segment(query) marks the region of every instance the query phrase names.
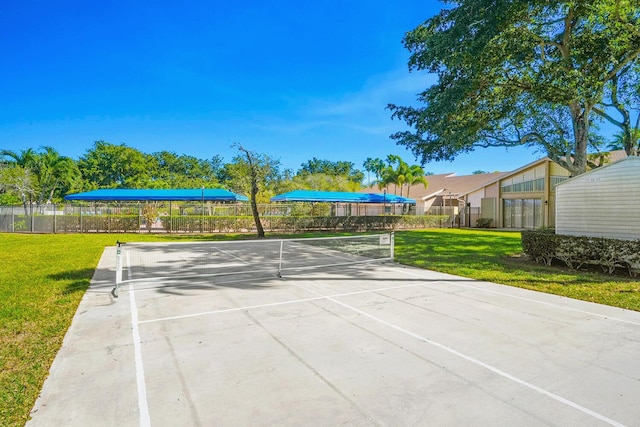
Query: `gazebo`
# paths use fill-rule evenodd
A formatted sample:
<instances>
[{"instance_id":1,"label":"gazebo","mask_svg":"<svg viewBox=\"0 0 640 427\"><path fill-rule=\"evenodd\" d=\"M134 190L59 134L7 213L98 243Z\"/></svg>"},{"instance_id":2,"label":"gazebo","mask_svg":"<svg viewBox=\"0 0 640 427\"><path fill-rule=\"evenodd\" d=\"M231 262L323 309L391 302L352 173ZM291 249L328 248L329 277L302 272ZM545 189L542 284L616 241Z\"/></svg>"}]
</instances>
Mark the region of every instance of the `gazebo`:
<instances>
[{"instance_id":1,"label":"gazebo","mask_svg":"<svg viewBox=\"0 0 640 427\"><path fill-rule=\"evenodd\" d=\"M231 216L236 216L243 207L248 198L224 189L215 189L201 188L199 189L103 189L67 195L64 200L76 202L91 202L90 207L79 206L79 229L101 231L136 231L140 229L174 232L183 231L211 231L226 226L222 219Z\"/></svg>"},{"instance_id":2,"label":"gazebo","mask_svg":"<svg viewBox=\"0 0 640 427\"><path fill-rule=\"evenodd\" d=\"M322 203L332 203L335 216L356 215L372 215L388 213L394 213L399 205L401 214L405 205L416 205L416 200L392 194L382 193L337 192L327 191L300 190L296 190L278 195L271 198L271 202L299 202Z\"/></svg>"},{"instance_id":3,"label":"gazebo","mask_svg":"<svg viewBox=\"0 0 640 427\"><path fill-rule=\"evenodd\" d=\"M102 189L86 192L73 194L65 196L65 200L74 201L101 201L105 202L110 201L201 201L228 202L249 201L246 196L236 194L224 189L211 189L203 188L201 189Z\"/></svg>"}]
</instances>

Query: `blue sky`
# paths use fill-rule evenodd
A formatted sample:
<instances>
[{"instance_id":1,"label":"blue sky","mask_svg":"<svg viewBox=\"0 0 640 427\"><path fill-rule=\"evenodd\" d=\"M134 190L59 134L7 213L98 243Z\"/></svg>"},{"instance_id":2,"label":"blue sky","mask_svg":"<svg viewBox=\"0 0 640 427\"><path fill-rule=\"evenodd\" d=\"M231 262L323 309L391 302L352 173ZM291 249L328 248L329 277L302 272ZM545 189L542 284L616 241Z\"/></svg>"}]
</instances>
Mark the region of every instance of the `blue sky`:
<instances>
[{"instance_id":1,"label":"blue sky","mask_svg":"<svg viewBox=\"0 0 640 427\"><path fill-rule=\"evenodd\" d=\"M391 120L386 104L412 105L418 92L436 81L426 73L408 73L407 62L409 54L400 43L404 34L435 14L442 6L438 1L321 0L314 2L284 0L223 2L207 1L24 1L0 4L0 50L3 56L0 71L0 148L16 151L50 145L62 154L78 159L98 140L131 146L147 153L164 150L206 158L219 155L229 162L236 152L230 146L234 143L281 160L281 166L295 170L312 157L334 161L347 160L361 168L365 158L397 154L410 164L418 163L411 153L393 142L388 135L404 128L403 123ZM544 155L527 148L511 149L480 149L449 162L428 163L424 168L432 173L513 170Z\"/></svg>"}]
</instances>

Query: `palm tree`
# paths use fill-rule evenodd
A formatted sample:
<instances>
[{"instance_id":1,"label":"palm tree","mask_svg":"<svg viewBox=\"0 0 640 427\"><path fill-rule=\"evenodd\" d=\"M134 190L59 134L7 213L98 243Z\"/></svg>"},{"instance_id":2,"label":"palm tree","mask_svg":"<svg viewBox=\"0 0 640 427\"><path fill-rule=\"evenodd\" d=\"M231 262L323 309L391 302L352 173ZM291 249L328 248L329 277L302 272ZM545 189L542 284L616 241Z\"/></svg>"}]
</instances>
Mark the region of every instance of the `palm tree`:
<instances>
[{"instance_id":1,"label":"palm tree","mask_svg":"<svg viewBox=\"0 0 640 427\"><path fill-rule=\"evenodd\" d=\"M410 190L411 186L419 184L423 184L425 189L429 185L425 176L425 171L421 166L417 165L413 165L408 168L408 172L406 175L406 180L405 182L407 186L407 190L406 197L409 197Z\"/></svg>"},{"instance_id":2,"label":"palm tree","mask_svg":"<svg viewBox=\"0 0 640 427\"><path fill-rule=\"evenodd\" d=\"M9 150L0 150L0 157L5 158L1 161L4 163L14 164L23 168L27 169L31 169L34 165L37 158L37 153L33 149L29 148L25 150L21 150L19 154L13 151ZM12 160L7 161L7 157Z\"/></svg>"},{"instance_id":3,"label":"palm tree","mask_svg":"<svg viewBox=\"0 0 640 427\"><path fill-rule=\"evenodd\" d=\"M0 150L0 156L5 157L4 162L24 169L31 178L33 194L38 204L51 203L55 193L64 188L71 188L80 178L80 173L75 161L68 157L62 156L52 147L46 146L42 148L43 152L39 153L32 149L23 150L19 153L8 150ZM12 159L7 162L7 158ZM23 200L24 204L28 200Z\"/></svg>"},{"instance_id":4,"label":"palm tree","mask_svg":"<svg viewBox=\"0 0 640 427\"><path fill-rule=\"evenodd\" d=\"M391 183L395 184L395 189L394 194L397 194L397 187L400 186L400 196L402 196L402 189L406 181L406 176L408 172L409 168L408 164L402 160L399 156L395 155L389 155L387 158L388 167L392 170L392 174L393 180Z\"/></svg>"},{"instance_id":5,"label":"palm tree","mask_svg":"<svg viewBox=\"0 0 640 427\"><path fill-rule=\"evenodd\" d=\"M376 180L376 185L377 183L379 189L384 189L388 190L389 185L397 182L395 174L395 170L390 166L385 166L380 172L379 179Z\"/></svg>"},{"instance_id":6,"label":"palm tree","mask_svg":"<svg viewBox=\"0 0 640 427\"><path fill-rule=\"evenodd\" d=\"M384 161L378 158L367 158L363 164L364 169L366 170L368 174L367 176L368 186L371 186L375 182L379 181L381 177L381 173L385 166ZM374 173L375 181L371 182L370 173Z\"/></svg>"},{"instance_id":7,"label":"palm tree","mask_svg":"<svg viewBox=\"0 0 640 427\"><path fill-rule=\"evenodd\" d=\"M631 129L627 132L623 131L618 132L614 135L614 139L609 144L607 147L610 151L615 150L624 150L630 156L635 156L640 155L640 127L635 129Z\"/></svg>"},{"instance_id":8,"label":"palm tree","mask_svg":"<svg viewBox=\"0 0 640 427\"><path fill-rule=\"evenodd\" d=\"M75 161L68 157L60 155L56 150L46 145L43 153L37 155L36 166L36 173L40 188L39 194L37 200L40 204L44 203L48 204L52 202L55 192L63 188L68 188L73 186L80 178L80 173L77 165Z\"/></svg>"},{"instance_id":9,"label":"palm tree","mask_svg":"<svg viewBox=\"0 0 640 427\"><path fill-rule=\"evenodd\" d=\"M32 196L36 193L37 179L34 172L37 154L33 149L29 148L18 153L10 150L0 150L0 163L11 167L14 172L13 183L12 187L14 192L18 193L26 213L32 202Z\"/></svg>"}]
</instances>

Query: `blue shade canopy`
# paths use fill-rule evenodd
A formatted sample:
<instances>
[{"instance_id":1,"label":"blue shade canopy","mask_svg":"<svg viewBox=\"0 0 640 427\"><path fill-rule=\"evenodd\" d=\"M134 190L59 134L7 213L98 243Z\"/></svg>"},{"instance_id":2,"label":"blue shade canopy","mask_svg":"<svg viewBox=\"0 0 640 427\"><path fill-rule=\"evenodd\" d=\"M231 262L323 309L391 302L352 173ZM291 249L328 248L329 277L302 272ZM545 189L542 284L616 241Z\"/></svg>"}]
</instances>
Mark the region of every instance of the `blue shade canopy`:
<instances>
[{"instance_id":1,"label":"blue shade canopy","mask_svg":"<svg viewBox=\"0 0 640 427\"><path fill-rule=\"evenodd\" d=\"M73 194L65 196L65 200L76 201L204 201L215 201L222 202L247 201L248 197L222 189L119 189L101 189L82 193Z\"/></svg>"},{"instance_id":2,"label":"blue shade canopy","mask_svg":"<svg viewBox=\"0 0 640 427\"><path fill-rule=\"evenodd\" d=\"M271 202L331 202L354 203L375 203L408 204L415 204L416 200L391 194L365 193L339 192L318 191L304 190L296 190L291 192L281 194L271 198Z\"/></svg>"}]
</instances>

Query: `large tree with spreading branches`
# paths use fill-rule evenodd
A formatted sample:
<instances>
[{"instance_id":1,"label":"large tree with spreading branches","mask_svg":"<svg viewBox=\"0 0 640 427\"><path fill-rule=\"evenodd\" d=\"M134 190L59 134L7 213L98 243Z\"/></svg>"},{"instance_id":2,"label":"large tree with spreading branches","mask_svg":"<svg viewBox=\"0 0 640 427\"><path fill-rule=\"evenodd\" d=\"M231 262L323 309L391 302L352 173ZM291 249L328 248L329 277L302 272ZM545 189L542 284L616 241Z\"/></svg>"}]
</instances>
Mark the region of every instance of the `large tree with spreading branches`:
<instances>
[{"instance_id":1,"label":"large tree with spreading branches","mask_svg":"<svg viewBox=\"0 0 640 427\"><path fill-rule=\"evenodd\" d=\"M433 160L452 160L458 154L471 151L477 147L530 145L543 148L550 157L576 175L586 171L588 146L597 140L593 131L593 120L610 105L611 90L623 73L626 80L632 79L629 73L637 72L640 52L640 12L636 0L581 0L552 2L544 0L444 0L447 5L440 13L406 34L403 43L411 53L409 64L411 70L427 71L438 75L438 82L419 94L420 107L389 105L393 116L406 122L411 129L391 135L393 139L410 149L424 163Z\"/></svg>"}]
</instances>

